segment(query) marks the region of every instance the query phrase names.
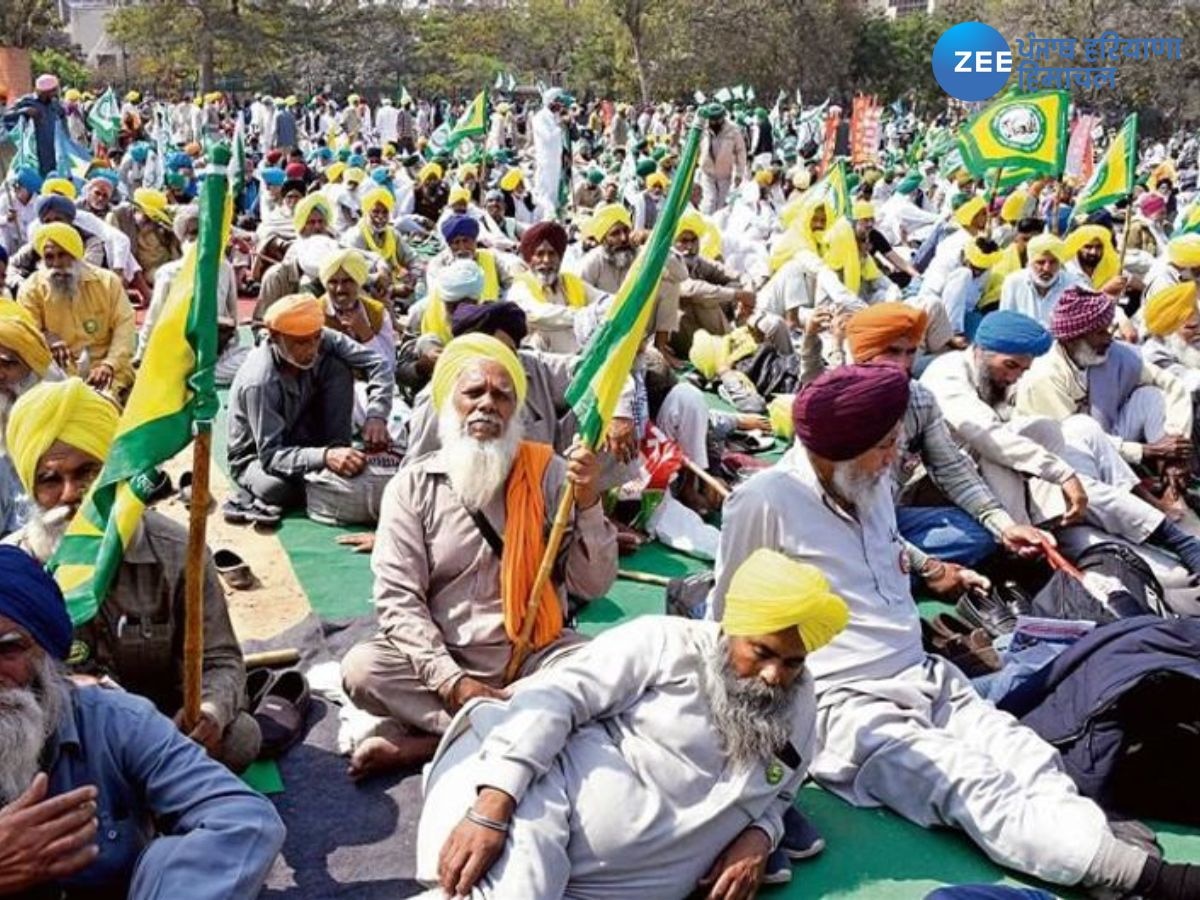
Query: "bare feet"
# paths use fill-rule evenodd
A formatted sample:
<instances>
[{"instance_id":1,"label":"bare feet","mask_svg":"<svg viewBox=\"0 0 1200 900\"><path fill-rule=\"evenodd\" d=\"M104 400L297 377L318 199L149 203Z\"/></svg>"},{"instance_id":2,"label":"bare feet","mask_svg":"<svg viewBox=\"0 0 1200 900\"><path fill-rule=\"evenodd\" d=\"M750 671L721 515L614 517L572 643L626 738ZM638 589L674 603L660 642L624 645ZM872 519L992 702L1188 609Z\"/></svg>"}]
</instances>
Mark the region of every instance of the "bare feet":
<instances>
[{"instance_id":1,"label":"bare feet","mask_svg":"<svg viewBox=\"0 0 1200 900\"><path fill-rule=\"evenodd\" d=\"M417 735L413 736L370 737L362 741L353 752L347 774L356 782L377 774L420 766L432 758L440 739L433 735Z\"/></svg>"},{"instance_id":2,"label":"bare feet","mask_svg":"<svg viewBox=\"0 0 1200 900\"><path fill-rule=\"evenodd\" d=\"M336 539L338 544L349 547L356 553L372 553L375 543L375 533L370 532L340 536Z\"/></svg>"}]
</instances>

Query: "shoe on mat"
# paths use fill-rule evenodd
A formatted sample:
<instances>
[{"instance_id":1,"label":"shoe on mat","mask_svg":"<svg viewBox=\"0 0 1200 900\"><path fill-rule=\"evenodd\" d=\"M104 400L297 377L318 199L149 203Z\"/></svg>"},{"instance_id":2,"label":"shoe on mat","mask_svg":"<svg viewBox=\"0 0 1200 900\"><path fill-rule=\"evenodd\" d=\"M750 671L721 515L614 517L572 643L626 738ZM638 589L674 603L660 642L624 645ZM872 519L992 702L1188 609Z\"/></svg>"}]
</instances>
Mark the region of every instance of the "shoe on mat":
<instances>
[{"instance_id":1,"label":"shoe on mat","mask_svg":"<svg viewBox=\"0 0 1200 900\"><path fill-rule=\"evenodd\" d=\"M278 757L297 742L304 733L307 711L310 701L309 687L305 678L299 670L293 669L279 674L269 686L263 699L253 712L253 716L258 723L262 734L260 758Z\"/></svg>"},{"instance_id":2,"label":"shoe on mat","mask_svg":"<svg viewBox=\"0 0 1200 900\"><path fill-rule=\"evenodd\" d=\"M786 810L783 817L784 833L779 847L790 860L806 859L816 856L824 850L825 842L820 833L807 817L797 808L793 806Z\"/></svg>"},{"instance_id":3,"label":"shoe on mat","mask_svg":"<svg viewBox=\"0 0 1200 900\"><path fill-rule=\"evenodd\" d=\"M768 858L762 882L764 884L774 885L790 883L792 879L791 861L781 847L772 852Z\"/></svg>"},{"instance_id":4,"label":"shoe on mat","mask_svg":"<svg viewBox=\"0 0 1200 900\"><path fill-rule=\"evenodd\" d=\"M247 701L247 710L252 714L256 711L269 689L273 684L276 678L276 673L270 669L265 667L253 669L247 672L245 690Z\"/></svg>"}]
</instances>

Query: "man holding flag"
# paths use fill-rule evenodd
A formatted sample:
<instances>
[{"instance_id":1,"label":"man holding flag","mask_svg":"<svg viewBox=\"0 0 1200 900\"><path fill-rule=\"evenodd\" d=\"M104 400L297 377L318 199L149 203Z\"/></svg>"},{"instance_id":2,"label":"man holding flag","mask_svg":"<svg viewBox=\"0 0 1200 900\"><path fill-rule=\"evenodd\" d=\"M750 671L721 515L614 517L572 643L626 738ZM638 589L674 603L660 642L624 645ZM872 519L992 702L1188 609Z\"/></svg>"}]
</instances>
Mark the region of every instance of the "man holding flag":
<instances>
[{"instance_id":1,"label":"man holding flag","mask_svg":"<svg viewBox=\"0 0 1200 900\"><path fill-rule=\"evenodd\" d=\"M18 476L37 506L28 525L9 539L48 564L63 590L77 632L71 662L85 672L114 678L132 692L144 694L210 752L236 771L247 766L259 752L260 732L254 720L245 713L245 668L211 556L200 551L198 568L188 565L189 540L204 537L145 509L159 466L188 446L196 429L198 448L206 437L217 405L213 376L217 356L216 301L219 262L224 242L223 225L228 149L217 147L202 190L200 241L189 248L145 353L139 377L120 417L112 404L78 379L40 385L24 394L12 410L5 436ZM202 620L203 643L190 650L183 632ZM191 682L198 695L189 709L186 670L194 664L203 673ZM194 458L197 485L206 458ZM195 502L205 509L208 501L197 493Z\"/></svg>"},{"instance_id":2,"label":"man holding flag","mask_svg":"<svg viewBox=\"0 0 1200 900\"><path fill-rule=\"evenodd\" d=\"M32 123L37 153L37 166L43 178L57 167L56 132L58 128L66 129L65 111L58 97L59 79L51 74L41 74L36 80L34 93L20 98L4 115L1 121L4 128L10 130L26 120Z\"/></svg>"}]
</instances>

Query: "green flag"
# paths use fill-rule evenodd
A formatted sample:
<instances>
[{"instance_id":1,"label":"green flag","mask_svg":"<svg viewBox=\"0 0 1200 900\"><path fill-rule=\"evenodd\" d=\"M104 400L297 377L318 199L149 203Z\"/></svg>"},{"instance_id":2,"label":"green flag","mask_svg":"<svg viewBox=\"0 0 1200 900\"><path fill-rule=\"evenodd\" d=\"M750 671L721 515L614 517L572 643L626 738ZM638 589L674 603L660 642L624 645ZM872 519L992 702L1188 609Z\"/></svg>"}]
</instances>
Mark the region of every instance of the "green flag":
<instances>
[{"instance_id":1,"label":"green flag","mask_svg":"<svg viewBox=\"0 0 1200 900\"><path fill-rule=\"evenodd\" d=\"M651 324L660 280L672 247L678 222L689 201L701 135L700 121L694 119L667 198L651 235L623 281L607 312L605 319L588 344L566 393L566 399L577 416L579 434L587 446L594 448L603 440L621 392L630 373L638 350Z\"/></svg>"},{"instance_id":2,"label":"green flag","mask_svg":"<svg viewBox=\"0 0 1200 900\"><path fill-rule=\"evenodd\" d=\"M109 86L93 104L87 116L87 123L97 140L106 146L112 146L116 144L120 130L121 118L120 107L113 91Z\"/></svg>"},{"instance_id":3,"label":"green flag","mask_svg":"<svg viewBox=\"0 0 1200 900\"><path fill-rule=\"evenodd\" d=\"M1074 209L1074 214L1086 214L1130 195L1133 190L1137 158L1138 115L1134 113L1129 115L1107 150L1100 164L1089 180L1081 190Z\"/></svg>"},{"instance_id":4,"label":"green flag","mask_svg":"<svg viewBox=\"0 0 1200 900\"><path fill-rule=\"evenodd\" d=\"M186 252L146 348L140 372L121 415L109 455L48 566L61 587L73 622L78 626L94 618L112 584L125 551L134 537L154 484L156 469L187 447L197 428L210 428L219 406L214 381L217 352L217 289L220 261L226 236L225 219L227 196L226 169L231 153L226 146L215 147L211 165L200 189L200 238Z\"/></svg>"},{"instance_id":5,"label":"green flag","mask_svg":"<svg viewBox=\"0 0 1200 900\"><path fill-rule=\"evenodd\" d=\"M975 178L983 178L989 168L1014 166L1044 174L1057 176L1063 171L1067 144L1067 119L1069 96L1066 91L1048 91L1034 94L1009 93L1003 96L966 123L959 132L959 145L965 166Z\"/></svg>"},{"instance_id":6,"label":"green flag","mask_svg":"<svg viewBox=\"0 0 1200 900\"><path fill-rule=\"evenodd\" d=\"M447 149L453 149L462 139L480 137L486 135L488 124L486 91L481 91L471 102L452 128L446 142Z\"/></svg>"},{"instance_id":7,"label":"green flag","mask_svg":"<svg viewBox=\"0 0 1200 900\"><path fill-rule=\"evenodd\" d=\"M14 131L13 138L16 145L16 152L10 164L10 173L22 169L31 169L38 172L40 164L36 146L36 139L32 120L27 117L22 117L20 123Z\"/></svg>"}]
</instances>

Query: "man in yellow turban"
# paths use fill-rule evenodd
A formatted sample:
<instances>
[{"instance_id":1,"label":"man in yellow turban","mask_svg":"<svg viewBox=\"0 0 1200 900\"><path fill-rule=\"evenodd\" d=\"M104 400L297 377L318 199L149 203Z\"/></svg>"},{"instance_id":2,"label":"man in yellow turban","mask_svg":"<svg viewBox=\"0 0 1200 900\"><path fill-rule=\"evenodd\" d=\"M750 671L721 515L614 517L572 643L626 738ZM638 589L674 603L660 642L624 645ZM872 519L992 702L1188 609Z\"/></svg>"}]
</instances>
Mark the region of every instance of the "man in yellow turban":
<instances>
[{"instance_id":1,"label":"man in yellow turban","mask_svg":"<svg viewBox=\"0 0 1200 900\"><path fill-rule=\"evenodd\" d=\"M76 629L70 664L78 674L111 677L127 691L147 697L164 715L177 717L182 707L182 680L176 655L183 639L181 616L186 570L187 528L154 511L146 510L96 617ZM119 413L115 405L76 377L57 382L45 382L29 390L13 406L6 430L7 446L17 474L33 503L28 522L6 539L43 563L51 558L104 465L116 433ZM201 718L190 736L229 768L240 772L257 756L261 738L258 726L246 710L244 661L228 616L223 590L211 557L206 557L203 570L204 640Z\"/></svg>"},{"instance_id":2,"label":"man in yellow turban","mask_svg":"<svg viewBox=\"0 0 1200 900\"><path fill-rule=\"evenodd\" d=\"M1131 892L1147 864L1146 852L1119 841L1100 806L1082 795L1065 770L1057 750L980 695L957 667L923 649L920 616L913 599L911 559L898 531L890 472L900 452L901 422L908 405L908 378L891 367L848 366L822 376L800 392L792 411L798 443L777 465L753 476L726 500L710 615L722 620L740 569L762 547L816 566L850 609L849 625L806 662L815 682L817 751L810 770L816 782L851 804L866 807L886 806L918 826L959 828L996 863L1055 884L1114 885ZM936 567L919 570L926 582L940 578Z\"/></svg>"},{"instance_id":3,"label":"man in yellow turban","mask_svg":"<svg viewBox=\"0 0 1200 900\"><path fill-rule=\"evenodd\" d=\"M41 258L38 270L21 285L17 300L30 314L49 345L56 363L68 374L80 374L95 388L120 397L131 386L133 379L132 359L136 339L134 313L120 277L113 272L92 265L84 260L84 244L79 232L67 222L57 222L38 227L34 237L34 246Z\"/></svg>"},{"instance_id":4,"label":"man in yellow turban","mask_svg":"<svg viewBox=\"0 0 1200 900\"><path fill-rule=\"evenodd\" d=\"M1165 369L1183 381L1195 398L1200 391L1200 312L1197 307L1197 284L1193 281L1185 281L1172 286L1162 288L1145 302L1142 314L1148 336L1141 346L1142 359L1150 365Z\"/></svg>"},{"instance_id":5,"label":"man in yellow turban","mask_svg":"<svg viewBox=\"0 0 1200 900\"><path fill-rule=\"evenodd\" d=\"M959 227L939 241L933 258L925 271L922 288L923 292L939 297L949 275L964 264L964 253L967 245L979 236L988 237L988 218L986 204L983 198L977 195L964 196L959 195L953 214L953 221Z\"/></svg>"},{"instance_id":6,"label":"man in yellow turban","mask_svg":"<svg viewBox=\"0 0 1200 900\"><path fill-rule=\"evenodd\" d=\"M1078 227L1065 238L1063 257L1065 269L1093 290L1102 292L1117 299L1123 295L1129 280L1120 270L1119 257L1113 243L1112 231L1100 224L1089 224Z\"/></svg>"},{"instance_id":7,"label":"man in yellow turban","mask_svg":"<svg viewBox=\"0 0 1200 900\"><path fill-rule=\"evenodd\" d=\"M25 523L29 509L29 501L6 448L4 433L13 403L48 376L58 380L62 374L53 364L50 350L42 334L24 308L13 302L0 302L0 539Z\"/></svg>"},{"instance_id":8,"label":"man in yellow turban","mask_svg":"<svg viewBox=\"0 0 1200 900\"><path fill-rule=\"evenodd\" d=\"M580 265L579 274L583 281L600 291L615 295L619 290L637 254L633 236L633 221L626 209L619 202L599 207L585 227L589 236L599 244L585 254ZM658 291L654 324L655 346L675 365L679 364L669 345L669 338L679 327L679 300L680 286L687 277L687 271L681 260L672 256L665 267Z\"/></svg>"},{"instance_id":9,"label":"man in yellow turban","mask_svg":"<svg viewBox=\"0 0 1200 900\"><path fill-rule=\"evenodd\" d=\"M745 314L754 308L756 296L749 279L722 262L706 258L700 250L711 226L697 210L689 209L684 213L676 230L674 246L675 254L687 268L688 276L680 285L681 320L679 330L673 343L677 351L686 356L690 350L693 335L700 329L714 335L722 335L730 331L730 321L740 313Z\"/></svg>"},{"instance_id":10,"label":"man in yellow turban","mask_svg":"<svg viewBox=\"0 0 1200 900\"><path fill-rule=\"evenodd\" d=\"M1036 321L1044 327L1049 327L1051 315L1059 299L1067 289L1079 283L1079 276L1066 271L1063 262L1067 257L1063 241L1054 235L1043 233L1031 238L1026 245L1027 266L1006 276L1000 294L999 309L1020 313Z\"/></svg>"},{"instance_id":11,"label":"man in yellow turban","mask_svg":"<svg viewBox=\"0 0 1200 900\"><path fill-rule=\"evenodd\" d=\"M431 223L437 223L447 204L449 193L449 186L443 179L443 169L439 164L431 162L424 165L418 173L414 190L414 214L425 218Z\"/></svg>"},{"instance_id":12,"label":"man in yellow turban","mask_svg":"<svg viewBox=\"0 0 1200 900\"><path fill-rule=\"evenodd\" d=\"M473 697L503 697L503 674L530 607L530 592L562 490L574 487L574 507L560 559L565 559L538 601L532 639L536 650L520 671L525 676L580 641L578 636L564 627L567 593L588 599L604 595L616 577L616 532L600 508L596 454L576 444L562 460L549 445L524 441L520 415L528 387L522 363L508 346L492 336L474 333L453 339L439 356L429 390L437 414L440 449L407 462L387 486L374 546L375 600L381 630L373 639L352 649L342 662L343 681L352 702L375 715L388 717L388 727L356 747L349 770L354 777L422 762L432 754L453 713Z\"/></svg>"},{"instance_id":13,"label":"man in yellow turban","mask_svg":"<svg viewBox=\"0 0 1200 900\"><path fill-rule=\"evenodd\" d=\"M389 376L394 376L396 357L396 335L390 312L384 304L365 295L362 289L368 278L368 264L366 259L357 249L345 248L329 257L321 268L320 279L325 288L324 303L325 327L338 331L367 348L374 350L382 359ZM356 401L366 397L358 397L358 382L356 386Z\"/></svg>"},{"instance_id":14,"label":"man in yellow turban","mask_svg":"<svg viewBox=\"0 0 1200 900\"><path fill-rule=\"evenodd\" d=\"M428 771L425 803L418 833L417 878L481 898L555 896L613 898L680 896L698 885L707 897L752 897L762 882L765 863L784 838L785 820L816 751L817 709L808 662L847 624L848 609L816 568L764 549L741 565L730 586L722 623L648 615L605 632L511 702L487 702L465 711ZM482 860L469 858L465 848L483 846Z\"/></svg>"},{"instance_id":15,"label":"man in yellow turban","mask_svg":"<svg viewBox=\"0 0 1200 900\"><path fill-rule=\"evenodd\" d=\"M1200 276L1200 233L1185 233L1172 238L1167 245L1165 257L1157 259L1151 266L1145 278L1144 298L1149 298L1162 289L1187 281L1196 281Z\"/></svg>"},{"instance_id":16,"label":"man in yellow turban","mask_svg":"<svg viewBox=\"0 0 1200 900\"><path fill-rule=\"evenodd\" d=\"M251 351L233 379L229 400L229 463L232 476L242 490L225 504L227 521L277 523L285 509L303 505L306 474L328 471L344 479L353 479L366 469L368 452L389 449L391 442L387 428L395 385L389 370L378 351L326 326L326 305L310 294L293 294L274 303L263 317L268 337ZM355 373L360 372L366 383L361 435L365 452L354 446ZM347 257L325 273L334 281L347 267L359 274L362 266Z\"/></svg>"},{"instance_id":17,"label":"man in yellow turban","mask_svg":"<svg viewBox=\"0 0 1200 900\"><path fill-rule=\"evenodd\" d=\"M343 234L342 243L363 252L371 259L373 268L377 267L387 294L380 294L389 306L394 299L411 297L413 289L413 272L418 259L391 221L395 206L395 198L387 188L380 186L366 193L361 200L362 215L355 227Z\"/></svg>"}]
</instances>

